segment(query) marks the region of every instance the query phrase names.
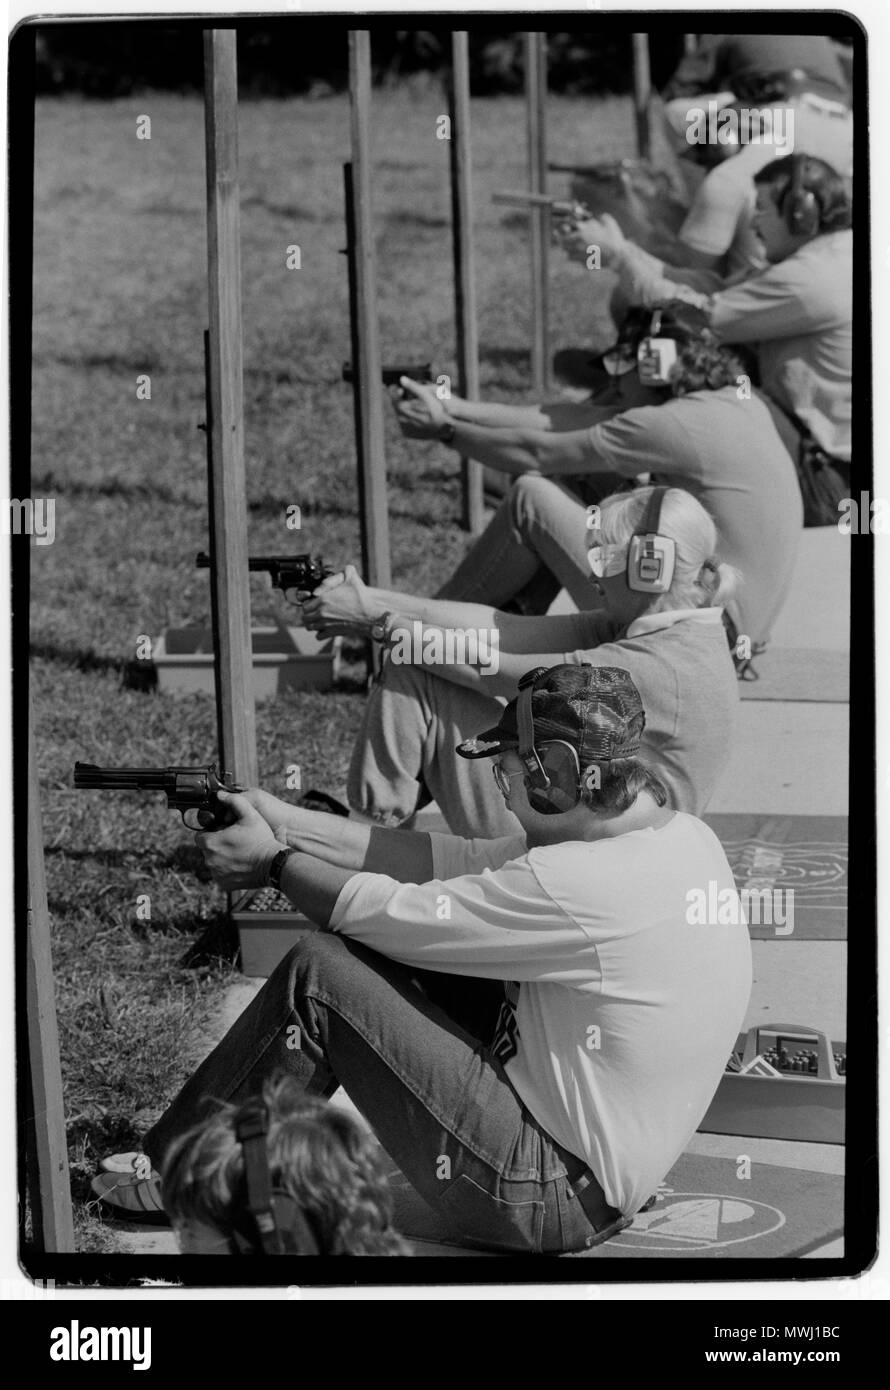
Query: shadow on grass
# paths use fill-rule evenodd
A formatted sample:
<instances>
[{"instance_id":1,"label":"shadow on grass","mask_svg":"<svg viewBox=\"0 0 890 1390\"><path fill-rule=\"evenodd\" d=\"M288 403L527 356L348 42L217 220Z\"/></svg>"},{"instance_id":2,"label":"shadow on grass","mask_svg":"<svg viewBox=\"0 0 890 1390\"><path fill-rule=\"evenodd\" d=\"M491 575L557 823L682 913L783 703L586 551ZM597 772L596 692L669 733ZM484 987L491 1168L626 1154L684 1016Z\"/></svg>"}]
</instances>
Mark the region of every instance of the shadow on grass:
<instances>
[{"instance_id":1,"label":"shadow on grass","mask_svg":"<svg viewBox=\"0 0 890 1390\"><path fill-rule=\"evenodd\" d=\"M103 674L118 673L123 687L138 691L153 691L157 686L157 674L153 664L147 661L103 656L92 650L66 646L51 642L33 642L29 648L32 657L63 664L83 672L97 672Z\"/></svg>"},{"instance_id":2,"label":"shadow on grass","mask_svg":"<svg viewBox=\"0 0 890 1390\"><path fill-rule=\"evenodd\" d=\"M327 217L320 216L315 210L302 207L294 203L280 203L259 195L249 195L241 200L241 209L260 208L275 217L280 217L307 223L315 223L328 221Z\"/></svg>"},{"instance_id":3,"label":"shadow on grass","mask_svg":"<svg viewBox=\"0 0 890 1390\"><path fill-rule=\"evenodd\" d=\"M233 964L238 960L239 946L237 929L228 913L221 910L207 920L200 936L192 943L179 960L180 967L188 969L197 969L222 963Z\"/></svg>"},{"instance_id":4,"label":"shadow on grass","mask_svg":"<svg viewBox=\"0 0 890 1390\"><path fill-rule=\"evenodd\" d=\"M409 226L439 230L449 226L449 219L439 216L433 216L408 210L401 210L397 209L385 214L384 222L396 224L400 227Z\"/></svg>"},{"instance_id":5,"label":"shadow on grass","mask_svg":"<svg viewBox=\"0 0 890 1390\"><path fill-rule=\"evenodd\" d=\"M95 497L118 498L128 501L157 503L161 502L180 507L193 507L196 501L194 497L157 482L150 483L112 477L106 477L90 480L72 478L60 482L52 472L41 477L32 478L32 489L46 495L63 495L66 499L81 497L90 498Z\"/></svg>"},{"instance_id":6,"label":"shadow on grass","mask_svg":"<svg viewBox=\"0 0 890 1390\"><path fill-rule=\"evenodd\" d=\"M527 371L530 364L530 352L528 348L489 345L481 344L479 352L481 364L498 369L512 367Z\"/></svg>"},{"instance_id":7,"label":"shadow on grass","mask_svg":"<svg viewBox=\"0 0 890 1390\"><path fill-rule=\"evenodd\" d=\"M145 848L128 850L112 849L70 849L60 845L46 845L43 852L46 858L58 857L75 861L90 861L105 868L130 868L136 866L145 871L171 870L192 873L202 882L210 882L209 872L204 876L202 858L198 850L190 845L180 846L166 853Z\"/></svg>"}]
</instances>

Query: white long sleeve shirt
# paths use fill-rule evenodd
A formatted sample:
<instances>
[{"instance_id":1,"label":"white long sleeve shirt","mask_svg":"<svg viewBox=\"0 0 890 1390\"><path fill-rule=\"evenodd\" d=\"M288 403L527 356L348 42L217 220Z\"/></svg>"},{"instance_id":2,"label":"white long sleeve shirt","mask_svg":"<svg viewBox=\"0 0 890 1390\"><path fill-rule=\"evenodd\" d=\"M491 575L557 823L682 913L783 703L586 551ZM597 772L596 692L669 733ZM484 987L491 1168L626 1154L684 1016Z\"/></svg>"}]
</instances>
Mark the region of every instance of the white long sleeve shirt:
<instances>
[{"instance_id":1,"label":"white long sleeve shirt","mask_svg":"<svg viewBox=\"0 0 890 1390\"><path fill-rule=\"evenodd\" d=\"M612 1206L631 1215L646 1201L683 1151L707 1110L743 1021L751 985L750 943L740 903L729 924L690 922L690 890L735 894L734 877L714 832L693 816L677 812L666 825L593 842L571 842L526 850L523 840L467 841L449 836L432 835L436 879L421 885L401 884L386 876L359 872L341 889L329 926L392 959L427 969L514 982L515 1016L494 1047L522 1101L548 1134L591 1167Z\"/></svg>"}]
</instances>

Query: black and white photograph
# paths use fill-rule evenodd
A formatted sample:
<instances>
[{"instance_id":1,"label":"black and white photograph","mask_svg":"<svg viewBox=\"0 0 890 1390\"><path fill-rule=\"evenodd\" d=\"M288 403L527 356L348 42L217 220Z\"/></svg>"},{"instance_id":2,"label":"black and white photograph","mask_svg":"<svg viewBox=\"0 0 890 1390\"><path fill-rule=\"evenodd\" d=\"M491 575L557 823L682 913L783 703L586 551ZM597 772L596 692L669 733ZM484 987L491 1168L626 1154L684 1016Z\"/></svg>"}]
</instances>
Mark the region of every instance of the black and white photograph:
<instances>
[{"instance_id":1,"label":"black and white photograph","mask_svg":"<svg viewBox=\"0 0 890 1390\"><path fill-rule=\"evenodd\" d=\"M689 1283L854 1279L877 1253L877 1036L873 538L890 529L873 481L869 178L868 91L881 81L863 25L842 10L574 12L81 16L26 19L9 42L9 344L19 1268L40 1289ZM767 1359L840 1359L827 1343L813 1347L784 1306L747 1346ZM108 1359L101 1333L57 1306L50 1360ZM120 1356L137 1370L148 1353L134 1332Z\"/></svg>"}]
</instances>

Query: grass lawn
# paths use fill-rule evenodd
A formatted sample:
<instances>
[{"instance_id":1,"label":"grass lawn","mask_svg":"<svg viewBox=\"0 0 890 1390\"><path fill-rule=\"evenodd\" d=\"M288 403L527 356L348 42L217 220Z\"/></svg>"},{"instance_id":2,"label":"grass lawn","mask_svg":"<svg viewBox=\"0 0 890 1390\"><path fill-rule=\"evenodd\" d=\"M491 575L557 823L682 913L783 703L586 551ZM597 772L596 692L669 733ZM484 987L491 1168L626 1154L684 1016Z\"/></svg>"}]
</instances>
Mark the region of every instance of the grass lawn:
<instances>
[{"instance_id":1,"label":"grass lawn","mask_svg":"<svg viewBox=\"0 0 890 1390\"><path fill-rule=\"evenodd\" d=\"M32 496L56 498L56 543L32 549L32 675L67 1117L80 1249L113 1250L116 1238L88 1206L88 1181L102 1152L132 1147L186 1077L232 965L219 891L198 879L191 837L159 797L76 793L70 785L74 760L138 764L204 763L215 757L215 713L210 698L170 699L127 683L139 636L209 619L209 584L193 559L207 545L202 340L207 318L202 104L199 100L149 94L111 103L45 98L37 111ZM240 117L246 458L251 549L287 552L296 538L284 525L288 503L302 507L301 545L338 565L359 557L351 390L339 378L349 351L341 167L348 154L348 102L335 99L243 102ZM434 136L443 95L431 86L374 94L375 179L382 347L386 357L430 358L438 371L455 371L447 144ZM490 204L491 190L524 184L524 118L520 100L503 98L473 102L477 272L483 393L518 400L528 392L528 260L525 220ZM429 592L445 577L464 548L456 458L448 449L404 442L388 413L387 448L394 583L408 591ZM258 708L259 763L262 783L284 795L287 764L300 763L304 786L341 786L361 710L361 691L348 687L329 694L295 694ZM586 162L632 154L633 126L629 102L552 98L548 137L553 158ZM603 288L554 251L551 294L552 348L604 344ZM250 580L257 620L281 602L262 577ZM151 115L151 141L136 139L136 117ZM302 269L286 270L287 247L301 246ZM151 400L137 400L136 377L151 377ZM150 895L150 921L136 920L136 899ZM552 176L553 192L568 192L567 176Z\"/></svg>"}]
</instances>

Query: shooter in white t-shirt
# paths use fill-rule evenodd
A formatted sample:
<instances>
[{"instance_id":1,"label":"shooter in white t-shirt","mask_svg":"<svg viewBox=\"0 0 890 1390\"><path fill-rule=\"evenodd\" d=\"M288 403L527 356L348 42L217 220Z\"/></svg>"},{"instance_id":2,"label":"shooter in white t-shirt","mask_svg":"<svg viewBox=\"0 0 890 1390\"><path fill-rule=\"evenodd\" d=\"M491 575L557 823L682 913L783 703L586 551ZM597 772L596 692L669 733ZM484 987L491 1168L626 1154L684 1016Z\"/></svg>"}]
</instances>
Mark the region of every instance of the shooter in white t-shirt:
<instances>
[{"instance_id":1,"label":"shooter in white t-shirt","mask_svg":"<svg viewBox=\"0 0 890 1390\"><path fill-rule=\"evenodd\" d=\"M296 946L146 1138L145 1150L160 1171L168 1144L192 1124L207 1096L234 1101L283 1067L313 1094L326 1096L342 1085L407 1178L461 1240L504 1251L561 1253L597 1244L616 1232L645 1204L688 1143L709 1106L743 1021L751 983L750 945L743 914L724 910L736 891L726 857L714 834L697 818L667 809L665 788L637 757L645 719L637 688L620 668L569 665L528 673L496 726L458 749L496 779L525 834L514 840L480 842L365 825L288 806L263 792L226 796L238 823L197 837L214 879L226 888L274 882L321 928ZM721 920L702 925L690 906L701 894L721 904Z\"/></svg>"}]
</instances>

